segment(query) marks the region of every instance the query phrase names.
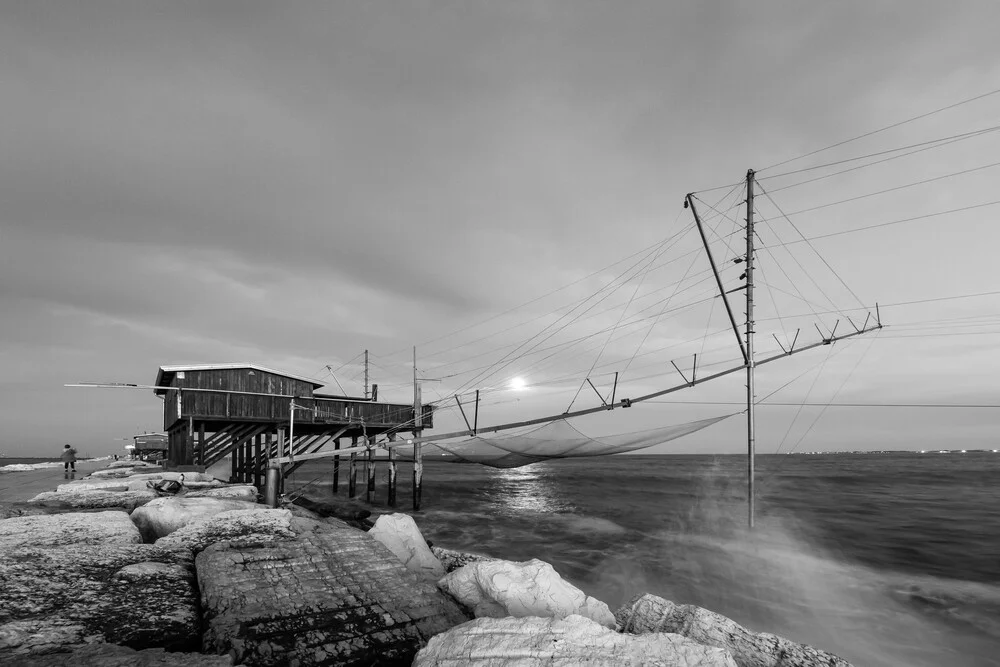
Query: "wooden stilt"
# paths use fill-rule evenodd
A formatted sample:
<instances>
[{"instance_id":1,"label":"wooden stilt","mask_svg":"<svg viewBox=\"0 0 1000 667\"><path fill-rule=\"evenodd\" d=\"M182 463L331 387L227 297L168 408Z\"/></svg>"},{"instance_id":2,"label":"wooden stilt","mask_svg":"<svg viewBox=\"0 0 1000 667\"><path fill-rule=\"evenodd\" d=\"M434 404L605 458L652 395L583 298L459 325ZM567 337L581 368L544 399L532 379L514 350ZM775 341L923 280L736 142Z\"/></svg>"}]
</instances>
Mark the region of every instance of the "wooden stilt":
<instances>
[{"instance_id":1,"label":"wooden stilt","mask_svg":"<svg viewBox=\"0 0 1000 667\"><path fill-rule=\"evenodd\" d=\"M396 507L397 502L396 499L397 473L396 452L395 447L390 446L388 449L388 485L387 502L390 507ZM389 434L388 438L391 444L395 439L395 434Z\"/></svg>"},{"instance_id":2,"label":"wooden stilt","mask_svg":"<svg viewBox=\"0 0 1000 667\"><path fill-rule=\"evenodd\" d=\"M367 452L366 468L367 478L367 487L366 500L369 504L374 503L375 497L375 487L376 467L374 457L374 448L369 448Z\"/></svg>"},{"instance_id":3,"label":"wooden stilt","mask_svg":"<svg viewBox=\"0 0 1000 667\"><path fill-rule=\"evenodd\" d=\"M338 493L340 465L340 456L335 455L333 465L332 493L335 495ZM340 449L340 439L339 437L335 439L334 447L335 451Z\"/></svg>"},{"instance_id":4,"label":"wooden stilt","mask_svg":"<svg viewBox=\"0 0 1000 667\"><path fill-rule=\"evenodd\" d=\"M357 476L357 462L356 453L350 453L349 474L349 483L348 494L350 498L354 498L356 496ZM357 436L352 436L352 448L357 446Z\"/></svg>"},{"instance_id":5,"label":"wooden stilt","mask_svg":"<svg viewBox=\"0 0 1000 667\"><path fill-rule=\"evenodd\" d=\"M263 467L263 447L262 442L264 437L262 434L258 434L255 438L255 446L254 467L253 484L259 491L261 484Z\"/></svg>"},{"instance_id":6,"label":"wooden stilt","mask_svg":"<svg viewBox=\"0 0 1000 667\"><path fill-rule=\"evenodd\" d=\"M189 465L194 463L194 428L193 417L188 417L188 426L184 440L184 464Z\"/></svg>"},{"instance_id":7,"label":"wooden stilt","mask_svg":"<svg viewBox=\"0 0 1000 667\"><path fill-rule=\"evenodd\" d=\"M231 464L231 470L230 483L234 483L237 479L238 468L237 437L233 435L231 436L231 442L232 446L230 454Z\"/></svg>"},{"instance_id":8,"label":"wooden stilt","mask_svg":"<svg viewBox=\"0 0 1000 667\"><path fill-rule=\"evenodd\" d=\"M421 447L421 443L415 443L413 454L414 463L413 472L413 511L419 511L421 506L422 484L422 477L423 469Z\"/></svg>"},{"instance_id":9,"label":"wooden stilt","mask_svg":"<svg viewBox=\"0 0 1000 667\"><path fill-rule=\"evenodd\" d=\"M206 442L205 427L204 423L201 423L199 428L198 451L196 461L196 463L202 465L205 463L206 447Z\"/></svg>"}]
</instances>

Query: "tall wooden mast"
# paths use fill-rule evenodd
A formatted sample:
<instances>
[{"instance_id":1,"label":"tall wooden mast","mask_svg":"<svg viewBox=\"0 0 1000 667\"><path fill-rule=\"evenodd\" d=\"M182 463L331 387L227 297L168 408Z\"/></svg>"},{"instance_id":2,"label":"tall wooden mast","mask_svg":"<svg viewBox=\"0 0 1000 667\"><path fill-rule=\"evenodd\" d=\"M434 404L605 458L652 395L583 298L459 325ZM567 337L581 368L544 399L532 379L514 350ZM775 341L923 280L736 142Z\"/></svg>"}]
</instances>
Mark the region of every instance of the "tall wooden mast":
<instances>
[{"instance_id":1,"label":"tall wooden mast","mask_svg":"<svg viewBox=\"0 0 1000 667\"><path fill-rule=\"evenodd\" d=\"M753 529L755 521L755 426L754 403L754 311L753 291L754 247L754 170L748 170L746 177L747 200L746 227L746 327L745 332L746 342L745 346L747 389L747 446L748 460L747 464L748 484L748 526Z\"/></svg>"}]
</instances>

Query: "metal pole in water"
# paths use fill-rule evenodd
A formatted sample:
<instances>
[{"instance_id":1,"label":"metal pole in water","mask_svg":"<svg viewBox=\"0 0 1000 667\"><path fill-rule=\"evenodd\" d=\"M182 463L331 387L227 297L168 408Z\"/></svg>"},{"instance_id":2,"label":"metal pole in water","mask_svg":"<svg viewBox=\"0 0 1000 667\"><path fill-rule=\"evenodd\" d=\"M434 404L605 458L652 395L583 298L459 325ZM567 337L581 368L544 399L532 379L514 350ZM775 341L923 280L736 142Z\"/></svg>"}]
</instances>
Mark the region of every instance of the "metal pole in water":
<instances>
[{"instance_id":1,"label":"metal pole in water","mask_svg":"<svg viewBox=\"0 0 1000 667\"><path fill-rule=\"evenodd\" d=\"M749 169L746 176L747 198L746 237L746 362L747 378L747 424L748 478L748 527L753 528L755 524L755 426L754 403L754 354L753 350L754 332L753 272L754 264L754 219L753 215L754 185L754 171Z\"/></svg>"},{"instance_id":2,"label":"metal pole in water","mask_svg":"<svg viewBox=\"0 0 1000 667\"><path fill-rule=\"evenodd\" d=\"M265 501L266 505L272 508L276 508L278 504L278 490L280 483L281 469L279 464L275 462L271 462L268 466L266 474Z\"/></svg>"}]
</instances>

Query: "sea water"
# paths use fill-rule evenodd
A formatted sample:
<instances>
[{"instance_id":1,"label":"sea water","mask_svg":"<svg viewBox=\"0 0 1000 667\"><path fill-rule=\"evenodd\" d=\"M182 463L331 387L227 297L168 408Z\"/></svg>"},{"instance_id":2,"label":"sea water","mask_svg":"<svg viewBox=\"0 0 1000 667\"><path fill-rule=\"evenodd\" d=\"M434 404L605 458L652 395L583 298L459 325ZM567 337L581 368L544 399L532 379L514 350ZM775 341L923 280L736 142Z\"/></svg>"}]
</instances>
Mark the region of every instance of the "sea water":
<instances>
[{"instance_id":1,"label":"sea water","mask_svg":"<svg viewBox=\"0 0 1000 667\"><path fill-rule=\"evenodd\" d=\"M757 524L754 531L746 530L746 459L736 456L620 456L549 461L509 470L426 461L422 510L414 516L425 536L439 546L480 552L511 560L541 559L551 563L563 577L614 608L643 592L717 611L756 631L771 632L839 654L858 666L976 667L1000 664L1000 454L865 454L758 456ZM319 501L331 495L332 461L309 461L289 481L288 489L309 485L303 493ZM411 465L399 464L398 509L411 510ZM386 466L378 463L375 512L386 512ZM348 464L342 461L339 496L346 497ZM359 494L364 495L364 466L359 464Z\"/></svg>"}]
</instances>

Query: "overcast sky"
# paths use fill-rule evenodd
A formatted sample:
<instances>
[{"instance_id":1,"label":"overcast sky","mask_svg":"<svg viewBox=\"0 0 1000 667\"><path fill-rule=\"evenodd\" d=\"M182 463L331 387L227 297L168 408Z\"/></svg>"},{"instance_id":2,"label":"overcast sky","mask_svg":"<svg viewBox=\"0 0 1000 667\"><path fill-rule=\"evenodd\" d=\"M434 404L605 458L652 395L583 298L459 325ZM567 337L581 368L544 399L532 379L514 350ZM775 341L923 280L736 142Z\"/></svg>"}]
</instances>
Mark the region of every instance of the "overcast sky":
<instances>
[{"instance_id":1,"label":"overcast sky","mask_svg":"<svg viewBox=\"0 0 1000 667\"><path fill-rule=\"evenodd\" d=\"M420 2L78 1L10 0L0 4L0 80L3 99L0 172L0 453L55 455L65 441L93 454L120 451L122 437L162 429L162 404L151 392L63 388L78 380L152 383L161 364L250 361L331 382L331 391L363 392L356 355L368 347L382 398L408 402L411 346L417 344L422 376L442 377L492 362L617 275L628 263L605 268L693 224L683 194L739 181L747 172L1000 88L999 5L995 2ZM807 374L773 400L998 403L1000 295L884 308L881 339L821 349L760 370L760 396L825 361L820 382ZM998 290L996 206L814 241L826 264L796 245L817 283L793 280L856 307L832 269L867 306ZM720 306L714 303L622 338L552 358L526 358L470 388L494 388L479 415L482 424L564 410L595 360L601 391L638 348L640 354L721 329L723 333L634 362L616 394L625 397L677 383L670 361L735 343ZM766 175L1000 125L1000 95L994 95L760 174L786 213L990 164L1000 153L996 132L778 193L776 189L812 173L767 180ZM830 408L798 450L996 446L997 411ZM998 169L987 169L792 217L808 237L995 200ZM738 407L657 404L597 418L593 432L627 432L735 411ZM732 420L657 451L740 451L742 424ZM649 296L684 274L684 260L629 283L601 307ZM776 323L761 296L761 347L801 326L803 342L817 340L813 320L829 329L837 318ZM792 407L761 409L760 451L775 451L796 411ZM680 400L739 401L744 381L737 375L674 397ZM904 323L978 316L975 328L916 329ZM476 374L429 383L424 399L445 398ZM609 310L578 329L586 334L617 323L621 311ZM818 410L806 409L783 448L790 448ZM530 384L521 392L498 391L514 372ZM778 252L759 259L778 288ZM592 406L598 398L588 386L574 407ZM809 311L773 297L786 316ZM507 311L596 272L560 293ZM441 426L457 426L453 409L440 413ZM698 247L690 233L672 256ZM699 195L710 204L727 193L721 189Z\"/></svg>"}]
</instances>

